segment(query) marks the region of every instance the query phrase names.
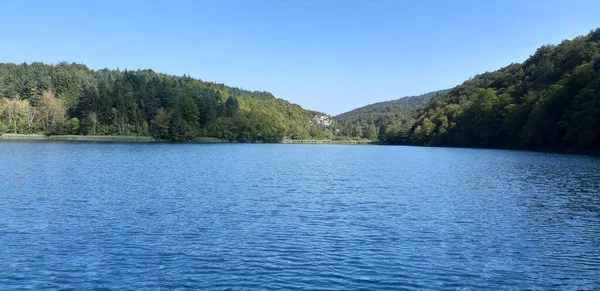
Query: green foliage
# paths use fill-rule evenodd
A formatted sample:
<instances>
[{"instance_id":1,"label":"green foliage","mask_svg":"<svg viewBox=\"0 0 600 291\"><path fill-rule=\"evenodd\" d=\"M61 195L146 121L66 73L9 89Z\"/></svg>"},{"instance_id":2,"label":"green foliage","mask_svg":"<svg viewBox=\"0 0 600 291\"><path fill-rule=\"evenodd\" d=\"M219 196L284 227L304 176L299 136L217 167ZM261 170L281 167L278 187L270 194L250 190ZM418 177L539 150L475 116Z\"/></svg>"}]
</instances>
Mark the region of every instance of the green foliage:
<instances>
[{"instance_id":1,"label":"green foliage","mask_svg":"<svg viewBox=\"0 0 600 291\"><path fill-rule=\"evenodd\" d=\"M228 117L232 117L236 115L239 111L240 107L239 102L236 97L229 96L225 104L225 109L227 118Z\"/></svg>"},{"instance_id":2,"label":"green foliage","mask_svg":"<svg viewBox=\"0 0 600 291\"><path fill-rule=\"evenodd\" d=\"M160 139L176 141L190 141L199 136L212 136L234 141L257 142L277 142L285 138L319 139L331 137L336 127L323 127L314 125L311 120L317 112L304 110L300 106L275 98L272 94L262 91L249 91L194 79L187 76L173 76L155 73L151 70L124 71L103 69L96 72L83 65L62 63L50 66L42 63L20 64L1 63L0 68L0 128L3 132L26 133L41 132L49 134L69 134L143 136L151 135ZM5 114L8 107L11 116Z\"/></svg>"},{"instance_id":3,"label":"green foliage","mask_svg":"<svg viewBox=\"0 0 600 291\"><path fill-rule=\"evenodd\" d=\"M337 116L335 118L340 124L342 128L342 134L350 137L374 140L378 139L385 140L390 138L386 132L400 130L396 121L400 119L404 119L409 117L412 110L428 101L436 95L445 93L448 90L441 90L417 96L404 97L396 100L376 103L355 109Z\"/></svg>"},{"instance_id":4,"label":"green foliage","mask_svg":"<svg viewBox=\"0 0 600 291\"><path fill-rule=\"evenodd\" d=\"M388 121L380 135L389 143L423 145L526 149L598 153L600 148L600 36L600 28L586 36L564 41L558 46L547 45L540 48L522 64L512 64L497 71L478 75L447 92L434 97L428 102L414 110L408 116L392 122L408 125L400 129L395 129L393 123Z\"/></svg>"},{"instance_id":5,"label":"green foliage","mask_svg":"<svg viewBox=\"0 0 600 291\"><path fill-rule=\"evenodd\" d=\"M70 134L73 135L77 135L79 134L80 126L80 122L78 118L76 117L74 117L70 119Z\"/></svg>"}]
</instances>

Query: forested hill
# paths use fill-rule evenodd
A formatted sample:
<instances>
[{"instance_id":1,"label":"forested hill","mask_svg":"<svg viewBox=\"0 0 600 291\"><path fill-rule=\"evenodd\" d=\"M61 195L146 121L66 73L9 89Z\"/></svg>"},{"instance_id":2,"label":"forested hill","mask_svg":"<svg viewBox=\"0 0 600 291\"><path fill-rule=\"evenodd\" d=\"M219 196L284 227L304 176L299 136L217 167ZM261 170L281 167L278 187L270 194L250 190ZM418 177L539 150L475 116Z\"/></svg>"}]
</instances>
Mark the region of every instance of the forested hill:
<instances>
[{"instance_id":1,"label":"forested hill","mask_svg":"<svg viewBox=\"0 0 600 291\"><path fill-rule=\"evenodd\" d=\"M81 64L0 64L0 133L37 133L56 134L150 136L165 140L186 141L201 137L214 137L232 141L253 142L277 142L283 139L326 139L347 137L375 139L391 144L527 149L589 153L600 153L600 28L586 35L554 45L544 45L523 63L511 64L499 70L478 75L452 89L370 105L336 116L341 125L328 119L312 118L322 113L307 110L265 92L249 91L183 76L174 76L156 73L151 70L92 70Z\"/></svg>"},{"instance_id":2,"label":"forested hill","mask_svg":"<svg viewBox=\"0 0 600 291\"><path fill-rule=\"evenodd\" d=\"M378 133L377 129L383 124L402 118L408 114L412 110L428 101L435 95L447 92L449 90L440 90L416 96L407 96L394 100L376 103L364 106L338 115L334 117L343 127L347 136L352 136L363 137L371 139L376 139Z\"/></svg>"},{"instance_id":3,"label":"forested hill","mask_svg":"<svg viewBox=\"0 0 600 291\"><path fill-rule=\"evenodd\" d=\"M357 120L368 119L372 117L389 116L393 116L400 112L408 112L418 106L423 104L431 99L434 95L447 92L449 90L440 90L416 96L407 96L394 100L375 103L360 107L333 117L341 123L351 122Z\"/></svg>"},{"instance_id":4,"label":"forested hill","mask_svg":"<svg viewBox=\"0 0 600 291\"><path fill-rule=\"evenodd\" d=\"M523 63L510 65L499 70L478 75L451 90L445 94L441 94L413 112L411 117L390 125L384 130L386 134L381 137L390 143L424 145L524 149L594 153L600 153L600 28L587 35L564 41L558 45L546 45L541 47Z\"/></svg>"},{"instance_id":5,"label":"forested hill","mask_svg":"<svg viewBox=\"0 0 600 291\"><path fill-rule=\"evenodd\" d=\"M248 91L219 84L203 81L186 76L173 76L156 73L151 70L124 71L118 70L91 70L84 65L62 63L51 65L41 63L19 64L1 63L0 68L0 133L25 133L151 136L166 140L185 141L204 136L214 137L232 141L253 142L277 142L284 138L297 139L310 139L331 138L335 124L326 127L312 122L313 116L320 113L306 110L299 106L277 98L268 92Z\"/></svg>"}]
</instances>

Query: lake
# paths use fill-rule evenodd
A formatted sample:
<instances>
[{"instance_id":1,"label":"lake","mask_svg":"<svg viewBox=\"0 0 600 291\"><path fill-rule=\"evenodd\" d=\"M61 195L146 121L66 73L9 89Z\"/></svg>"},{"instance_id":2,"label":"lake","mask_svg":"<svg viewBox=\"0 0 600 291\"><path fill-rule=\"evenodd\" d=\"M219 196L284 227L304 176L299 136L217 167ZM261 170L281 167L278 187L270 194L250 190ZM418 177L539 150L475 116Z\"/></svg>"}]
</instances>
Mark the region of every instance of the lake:
<instances>
[{"instance_id":1,"label":"lake","mask_svg":"<svg viewBox=\"0 0 600 291\"><path fill-rule=\"evenodd\" d=\"M600 289L600 158L522 151L412 147L260 144L137 144L34 142L0 142L0 289L79 289L284 290L539 289Z\"/></svg>"}]
</instances>

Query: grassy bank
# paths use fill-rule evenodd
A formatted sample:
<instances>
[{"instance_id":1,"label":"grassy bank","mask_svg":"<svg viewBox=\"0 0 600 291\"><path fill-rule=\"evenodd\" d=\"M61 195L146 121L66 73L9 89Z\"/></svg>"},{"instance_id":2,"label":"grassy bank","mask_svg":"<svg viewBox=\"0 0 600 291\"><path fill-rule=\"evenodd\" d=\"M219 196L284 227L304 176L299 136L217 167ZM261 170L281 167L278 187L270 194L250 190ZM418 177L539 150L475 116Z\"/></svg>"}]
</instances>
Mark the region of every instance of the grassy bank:
<instances>
[{"instance_id":1,"label":"grassy bank","mask_svg":"<svg viewBox=\"0 0 600 291\"><path fill-rule=\"evenodd\" d=\"M2 134L0 137L0 141L80 141L103 142L138 142L142 143L157 142L165 142L163 141L152 137L142 136L109 136L87 135L49 135L51 136L40 134ZM280 142L286 144L336 144L359 145L367 145L380 144L376 141L362 140L296 140L285 139ZM199 137L190 142L197 143L230 143L228 141L212 137Z\"/></svg>"},{"instance_id":2,"label":"grassy bank","mask_svg":"<svg viewBox=\"0 0 600 291\"><path fill-rule=\"evenodd\" d=\"M210 137L198 137L193 140L194 143L230 143L230 141L223 140L218 138Z\"/></svg>"},{"instance_id":3,"label":"grassy bank","mask_svg":"<svg viewBox=\"0 0 600 291\"><path fill-rule=\"evenodd\" d=\"M307 140L296 140L284 139L281 143L288 144L335 144L358 145L376 145L380 143L378 141L362 140Z\"/></svg>"},{"instance_id":4,"label":"grassy bank","mask_svg":"<svg viewBox=\"0 0 600 291\"><path fill-rule=\"evenodd\" d=\"M29 141L83 141L106 142L153 142L158 141L152 137L136 136L103 136L81 135L53 135L49 136L41 134L0 134L0 140L9 140L16 141L14 140Z\"/></svg>"},{"instance_id":5,"label":"grassy bank","mask_svg":"<svg viewBox=\"0 0 600 291\"><path fill-rule=\"evenodd\" d=\"M166 141L146 136L112 136L90 135L55 135L33 134L14 134L8 133L0 135L0 141L79 141L102 142L134 142L139 143L162 142L169 142ZM224 140L212 137L199 137L189 142L196 143L228 143L229 141Z\"/></svg>"}]
</instances>

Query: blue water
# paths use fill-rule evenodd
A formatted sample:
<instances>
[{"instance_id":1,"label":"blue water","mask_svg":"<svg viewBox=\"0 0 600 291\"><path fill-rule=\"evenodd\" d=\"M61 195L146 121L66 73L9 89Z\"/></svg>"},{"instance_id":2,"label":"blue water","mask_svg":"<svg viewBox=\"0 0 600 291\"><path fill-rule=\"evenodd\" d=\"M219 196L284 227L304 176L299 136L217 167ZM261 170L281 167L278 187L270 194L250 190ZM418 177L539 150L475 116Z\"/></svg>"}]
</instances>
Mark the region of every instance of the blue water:
<instances>
[{"instance_id":1,"label":"blue water","mask_svg":"<svg viewBox=\"0 0 600 291\"><path fill-rule=\"evenodd\" d=\"M53 143L1 142L0 155L0 289L126 289L282 290L523 289L600 289L600 158L517 151L405 147L316 145L227 144L220 145Z\"/></svg>"}]
</instances>

